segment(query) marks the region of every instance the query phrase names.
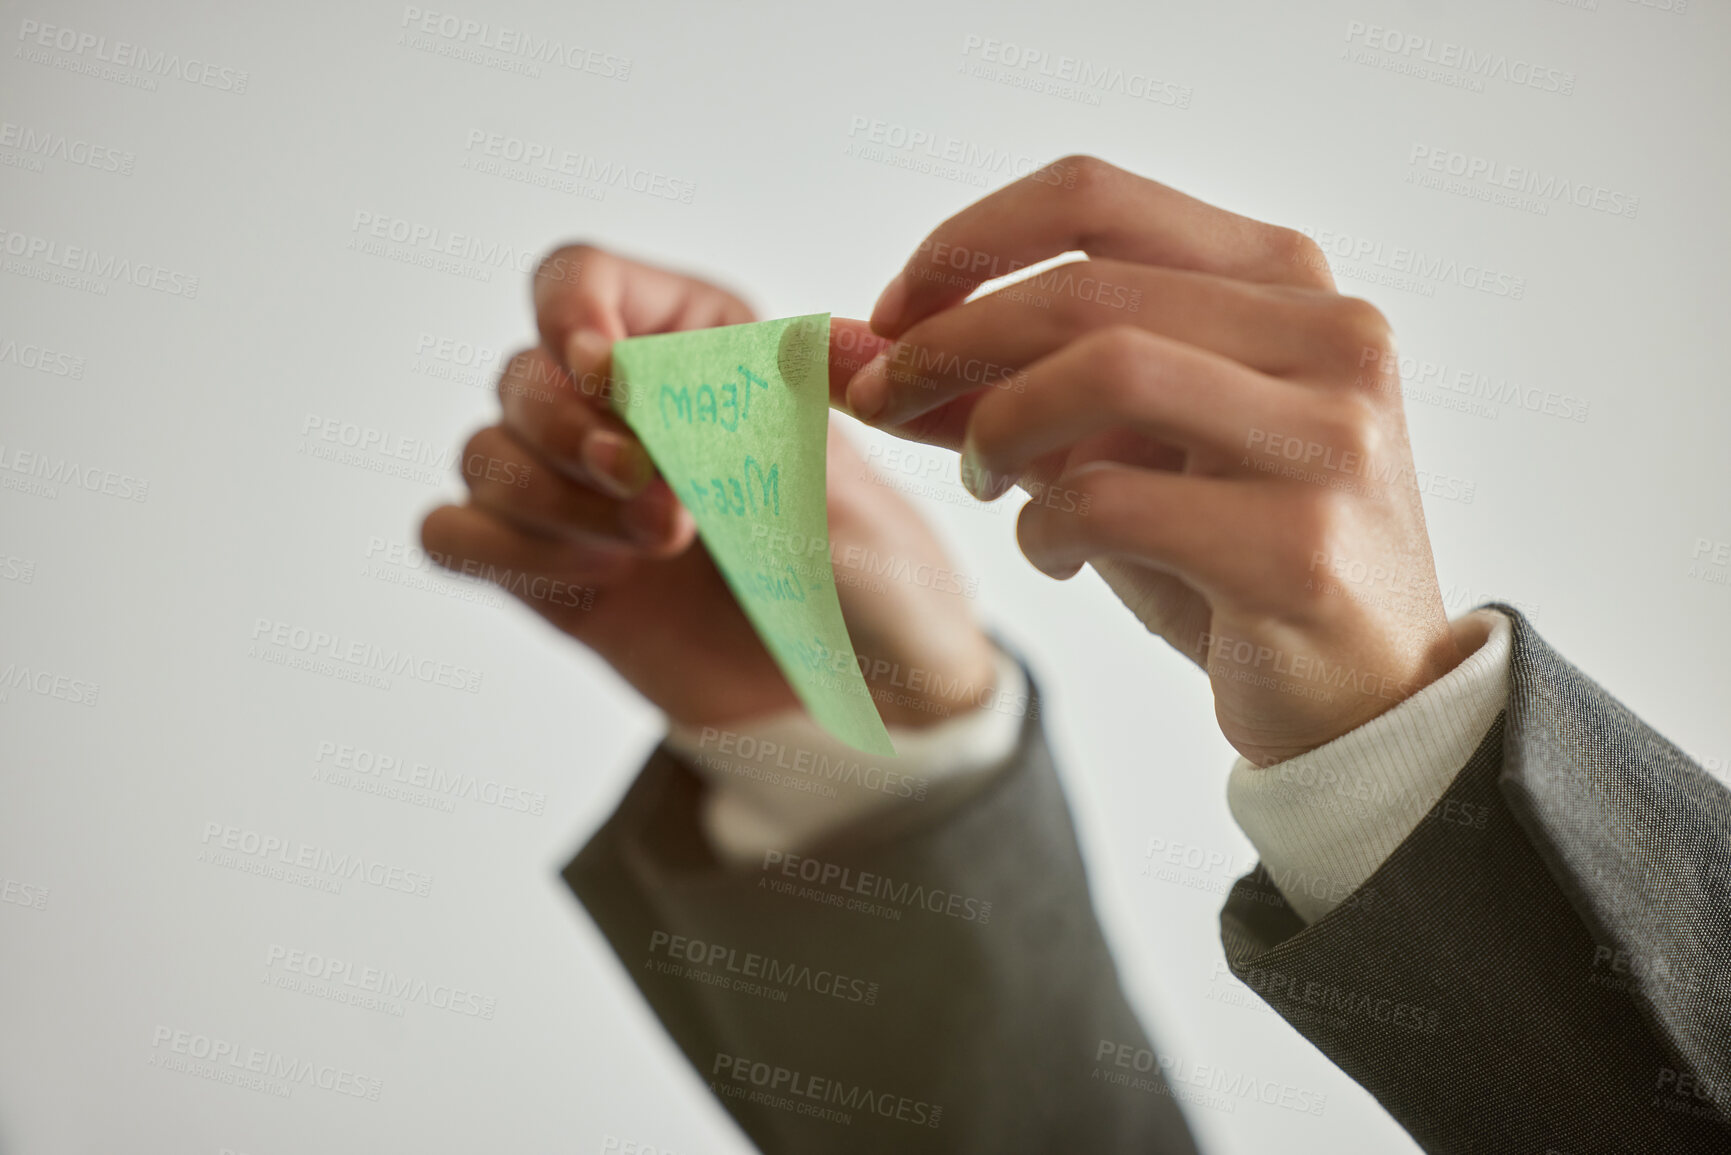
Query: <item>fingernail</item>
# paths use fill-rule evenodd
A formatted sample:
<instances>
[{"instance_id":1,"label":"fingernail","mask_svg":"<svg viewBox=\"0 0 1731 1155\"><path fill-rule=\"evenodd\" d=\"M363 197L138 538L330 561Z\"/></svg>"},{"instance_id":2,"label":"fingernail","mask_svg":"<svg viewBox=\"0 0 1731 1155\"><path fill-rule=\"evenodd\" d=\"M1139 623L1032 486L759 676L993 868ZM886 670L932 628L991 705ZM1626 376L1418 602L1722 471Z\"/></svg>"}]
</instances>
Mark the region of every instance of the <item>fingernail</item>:
<instances>
[{"instance_id":1,"label":"fingernail","mask_svg":"<svg viewBox=\"0 0 1731 1155\"><path fill-rule=\"evenodd\" d=\"M572 372L588 372L608 357L608 350L614 344L593 329L576 329L564 344L564 367Z\"/></svg>"},{"instance_id":2,"label":"fingernail","mask_svg":"<svg viewBox=\"0 0 1731 1155\"><path fill-rule=\"evenodd\" d=\"M893 278L880 295L874 307L869 322L872 330L880 335L888 335L889 327L898 323L907 303L908 289L904 269Z\"/></svg>"},{"instance_id":3,"label":"fingernail","mask_svg":"<svg viewBox=\"0 0 1731 1155\"><path fill-rule=\"evenodd\" d=\"M858 419L869 423L881 413L887 400L888 384L886 368L889 352L888 348L875 356L853 376L846 389L846 400L850 413Z\"/></svg>"},{"instance_id":4,"label":"fingernail","mask_svg":"<svg viewBox=\"0 0 1731 1155\"><path fill-rule=\"evenodd\" d=\"M960 474L962 483L969 493L981 501L990 502L995 500L1006 492L1013 480L1006 475L994 475L984 464L973 442L969 439L965 441L960 461Z\"/></svg>"},{"instance_id":5,"label":"fingernail","mask_svg":"<svg viewBox=\"0 0 1731 1155\"><path fill-rule=\"evenodd\" d=\"M644 546L660 546L666 544L674 534L680 507L671 492L663 487L641 493L621 508L619 515L620 523L630 536Z\"/></svg>"},{"instance_id":6,"label":"fingernail","mask_svg":"<svg viewBox=\"0 0 1731 1155\"><path fill-rule=\"evenodd\" d=\"M596 481L615 497L628 498L641 491L653 477L653 467L646 454L639 445L612 431L592 430L582 444L582 460Z\"/></svg>"},{"instance_id":7,"label":"fingernail","mask_svg":"<svg viewBox=\"0 0 1731 1155\"><path fill-rule=\"evenodd\" d=\"M613 352L613 342L591 329L578 329L564 345L564 365L576 382L576 391L586 397L598 397L608 401L608 378L601 370L602 365L608 364L608 358Z\"/></svg>"}]
</instances>

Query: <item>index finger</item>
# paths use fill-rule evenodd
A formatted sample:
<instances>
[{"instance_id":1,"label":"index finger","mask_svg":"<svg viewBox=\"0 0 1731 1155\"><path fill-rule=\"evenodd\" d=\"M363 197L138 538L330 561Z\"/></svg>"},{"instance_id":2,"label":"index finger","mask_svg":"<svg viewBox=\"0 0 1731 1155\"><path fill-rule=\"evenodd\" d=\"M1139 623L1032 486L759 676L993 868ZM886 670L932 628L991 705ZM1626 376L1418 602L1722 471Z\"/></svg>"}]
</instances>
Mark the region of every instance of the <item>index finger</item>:
<instances>
[{"instance_id":1,"label":"index finger","mask_svg":"<svg viewBox=\"0 0 1731 1155\"><path fill-rule=\"evenodd\" d=\"M689 276L637 262L588 244L559 247L542 260L533 278L532 293L538 330L545 348L574 374L588 370L572 344L585 332L599 334L605 344L632 336L742 323L753 319L750 307L732 293Z\"/></svg>"},{"instance_id":2,"label":"index finger","mask_svg":"<svg viewBox=\"0 0 1731 1155\"><path fill-rule=\"evenodd\" d=\"M829 373L830 402L833 407L846 411L846 388L853 375L878 354L894 345L894 340L874 334L867 322L832 316L830 324Z\"/></svg>"},{"instance_id":3,"label":"index finger","mask_svg":"<svg viewBox=\"0 0 1731 1155\"><path fill-rule=\"evenodd\" d=\"M873 333L867 322L832 316L830 329L829 386L831 407L855 417L847 402L847 387L858 371L879 354L894 347L897 341ZM958 451L963 443L969 416L980 396L956 397L888 430L901 438Z\"/></svg>"},{"instance_id":4,"label":"index finger","mask_svg":"<svg viewBox=\"0 0 1731 1155\"><path fill-rule=\"evenodd\" d=\"M870 322L877 334L896 338L920 320L960 302L982 284L1070 251L1251 281L1332 290L1334 283L1321 249L1303 233L1233 213L1087 155L1061 159L993 193L945 221L925 239L879 298Z\"/></svg>"}]
</instances>

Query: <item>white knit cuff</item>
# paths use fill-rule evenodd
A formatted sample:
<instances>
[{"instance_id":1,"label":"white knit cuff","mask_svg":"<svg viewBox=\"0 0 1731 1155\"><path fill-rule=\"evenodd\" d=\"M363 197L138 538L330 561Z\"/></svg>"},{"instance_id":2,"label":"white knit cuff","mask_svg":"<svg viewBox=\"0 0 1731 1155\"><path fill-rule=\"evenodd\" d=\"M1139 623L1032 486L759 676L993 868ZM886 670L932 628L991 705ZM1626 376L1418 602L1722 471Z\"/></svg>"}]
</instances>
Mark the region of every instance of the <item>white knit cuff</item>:
<instances>
[{"instance_id":1,"label":"white knit cuff","mask_svg":"<svg viewBox=\"0 0 1731 1155\"><path fill-rule=\"evenodd\" d=\"M725 727L671 727L664 745L705 779L709 787L703 803L702 825L711 844L721 859L735 864L760 858L766 850L796 850L814 845L830 834L892 808L922 806L939 793L948 798L990 779L1016 750L1029 686L1019 663L999 649L989 704L926 727L888 727L897 756L866 755L834 738L798 707Z\"/></svg>"},{"instance_id":2,"label":"white knit cuff","mask_svg":"<svg viewBox=\"0 0 1731 1155\"><path fill-rule=\"evenodd\" d=\"M1432 810L1484 737L1507 699L1512 630L1508 617L1489 609L1474 611L1450 624L1459 647L1471 654L1446 675L1370 722L1312 751L1262 769L1239 757L1228 780L1228 804L1234 818L1256 849L1275 886L1303 920L1313 922L1356 895L1365 882Z\"/></svg>"}]
</instances>

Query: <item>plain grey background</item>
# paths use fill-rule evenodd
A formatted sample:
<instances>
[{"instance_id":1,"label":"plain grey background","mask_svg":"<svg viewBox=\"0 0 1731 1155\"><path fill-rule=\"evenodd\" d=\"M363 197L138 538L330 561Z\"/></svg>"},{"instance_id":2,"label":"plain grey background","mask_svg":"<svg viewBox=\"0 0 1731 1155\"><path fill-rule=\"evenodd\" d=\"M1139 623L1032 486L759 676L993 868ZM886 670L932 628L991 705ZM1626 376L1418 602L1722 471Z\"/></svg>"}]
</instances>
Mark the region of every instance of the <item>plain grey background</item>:
<instances>
[{"instance_id":1,"label":"plain grey background","mask_svg":"<svg viewBox=\"0 0 1731 1155\"><path fill-rule=\"evenodd\" d=\"M498 1151L742 1152L745 1143L646 1011L555 870L605 814L661 730L661 720L588 655L494 590L432 573L414 548L419 517L456 485L453 455L470 430L494 419L498 361L533 338L526 273L553 242L580 238L723 280L771 316L821 311L860 317L918 240L941 219L1035 164L1085 151L1238 211L1314 231L1330 251L1342 289L1381 305L1410 358L1407 409L1418 465L1447 479L1426 510L1451 613L1495 596L1527 608L1547 639L1723 778L1731 755L1730 401L1718 353L1731 251L1724 219L1731 13L1699 0L1101 4L581 5L516 1L484 4L4 4L0 92L0 965L0 1149L8 1153ZM905 449L889 475L940 523L987 619L1035 663L1105 918L1135 1000L1170 1057L1327 1096L1318 1116L1244 1100L1189 1113L1211 1152L1411 1150L1378 1105L1224 973L1215 917L1225 889L1254 859L1223 804L1228 764L1203 677L1145 633L1091 573L1061 585L1038 576L1014 548L1012 502L980 508L961 492L949 454ZM270 839L367 864L333 894L253 872L222 843ZM413 656L420 671L357 683L350 664L291 669L279 628ZM284 1095L202 1077L175 1048L258 1050L313 1076ZM384 973L413 993L373 1010L299 987L313 955ZM1472 158L1568 181L1587 201L1498 202ZM561 44L565 61L530 67L502 47L501 28ZM435 769L457 792L380 792ZM1070 57L1102 87L1044 84ZM486 154L541 150L570 177ZM1393 276L1396 250L1418 254L1424 273ZM1470 53L1490 75L1431 63ZM344 747L367 768L334 782ZM880 465L891 441L858 434Z\"/></svg>"}]
</instances>

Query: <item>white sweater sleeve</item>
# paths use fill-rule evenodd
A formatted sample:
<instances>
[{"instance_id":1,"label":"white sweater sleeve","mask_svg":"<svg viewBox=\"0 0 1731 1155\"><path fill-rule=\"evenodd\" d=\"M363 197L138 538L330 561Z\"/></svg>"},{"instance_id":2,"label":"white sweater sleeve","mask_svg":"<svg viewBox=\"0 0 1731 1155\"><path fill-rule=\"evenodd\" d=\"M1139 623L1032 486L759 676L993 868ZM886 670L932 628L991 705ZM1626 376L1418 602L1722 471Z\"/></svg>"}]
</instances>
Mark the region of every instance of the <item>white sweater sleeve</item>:
<instances>
[{"instance_id":1,"label":"white sweater sleeve","mask_svg":"<svg viewBox=\"0 0 1731 1155\"><path fill-rule=\"evenodd\" d=\"M760 858L766 850L800 850L854 823L896 807L913 807L951 800L989 780L1016 750L1022 723L1018 705L1027 701L1027 679L1018 663L1000 650L991 700L1002 707L983 706L925 728L889 727L898 756L867 756L832 737L799 708L748 720L728 728L672 726L665 745L708 782L701 822L712 846L722 860L738 864Z\"/></svg>"},{"instance_id":2,"label":"white sweater sleeve","mask_svg":"<svg viewBox=\"0 0 1731 1155\"><path fill-rule=\"evenodd\" d=\"M1302 918L1313 922L1358 889L1430 811L1482 739L1507 697L1511 626L1503 614L1484 609L1452 623L1458 643L1471 654L1452 672L1364 726L1304 755L1261 769L1239 758L1228 780L1228 805L1284 896ZM798 850L867 817L965 793L988 781L1014 752L1022 722L1017 712L982 708L923 729L891 728L898 757L868 757L834 739L797 709L722 728L671 727L666 745L708 782L702 825L717 854L728 862L750 862L769 850ZM1025 702L1028 683L1017 662L999 652L995 701Z\"/></svg>"},{"instance_id":3,"label":"white sweater sleeve","mask_svg":"<svg viewBox=\"0 0 1731 1155\"><path fill-rule=\"evenodd\" d=\"M1380 716L1315 750L1262 769L1238 758L1228 780L1228 803L1234 818L1255 847L1275 886L1306 923L1316 921L1360 888L1430 812L1483 739L1507 699L1512 631L1508 618L1495 610L1478 610L1451 623L1458 645L1470 654L1456 669Z\"/></svg>"}]
</instances>

